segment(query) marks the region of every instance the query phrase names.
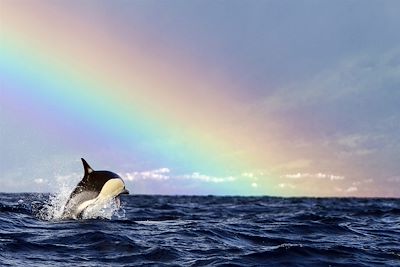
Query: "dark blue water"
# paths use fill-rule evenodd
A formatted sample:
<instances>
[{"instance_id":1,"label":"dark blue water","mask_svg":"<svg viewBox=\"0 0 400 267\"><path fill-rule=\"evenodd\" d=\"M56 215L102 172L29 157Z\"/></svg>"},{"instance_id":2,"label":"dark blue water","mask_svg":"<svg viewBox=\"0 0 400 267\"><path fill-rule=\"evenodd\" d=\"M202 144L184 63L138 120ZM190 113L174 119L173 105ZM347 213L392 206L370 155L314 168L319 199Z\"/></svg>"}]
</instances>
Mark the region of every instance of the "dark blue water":
<instances>
[{"instance_id":1,"label":"dark blue water","mask_svg":"<svg viewBox=\"0 0 400 267\"><path fill-rule=\"evenodd\" d=\"M122 209L110 219L73 220L63 221L41 219L40 215L49 196L40 194L0 194L0 266L131 266L146 265L169 266L222 266L226 265L239 266L400 266L400 199L326 199L304 198L234 197L147 196L124 196L122 200Z\"/></svg>"}]
</instances>

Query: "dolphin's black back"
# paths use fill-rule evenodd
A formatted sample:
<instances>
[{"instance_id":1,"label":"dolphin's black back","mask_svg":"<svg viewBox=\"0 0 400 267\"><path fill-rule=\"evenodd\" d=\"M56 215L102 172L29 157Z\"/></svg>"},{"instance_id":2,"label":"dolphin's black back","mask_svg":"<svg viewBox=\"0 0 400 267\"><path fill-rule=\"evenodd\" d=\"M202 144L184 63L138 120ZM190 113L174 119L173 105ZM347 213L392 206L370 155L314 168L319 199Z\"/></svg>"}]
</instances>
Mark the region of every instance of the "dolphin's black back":
<instances>
[{"instance_id":1,"label":"dolphin's black back","mask_svg":"<svg viewBox=\"0 0 400 267\"><path fill-rule=\"evenodd\" d=\"M106 182L111 179L116 178L122 178L115 173L108 171L94 171L82 157L83 166L85 171L84 176L70 195L68 200L65 206L68 206L69 202L77 195L85 191L89 191L96 197L100 192Z\"/></svg>"},{"instance_id":2,"label":"dolphin's black back","mask_svg":"<svg viewBox=\"0 0 400 267\"><path fill-rule=\"evenodd\" d=\"M120 178L118 175L112 172L108 171L94 171L88 175L85 175L81 181L80 181L75 189L71 194L70 198L79 193L85 191L91 191L99 193L106 182L111 179L116 178Z\"/></svg>"}]
</instances>

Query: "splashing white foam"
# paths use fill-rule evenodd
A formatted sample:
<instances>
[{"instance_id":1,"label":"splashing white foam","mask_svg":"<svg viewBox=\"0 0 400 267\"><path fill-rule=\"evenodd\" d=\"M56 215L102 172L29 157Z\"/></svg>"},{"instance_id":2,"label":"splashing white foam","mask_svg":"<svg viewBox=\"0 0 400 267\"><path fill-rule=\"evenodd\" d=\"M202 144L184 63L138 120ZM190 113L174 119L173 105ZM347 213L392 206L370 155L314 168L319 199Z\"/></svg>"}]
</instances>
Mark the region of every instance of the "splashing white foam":
<instances>
[{"instance_id":1,"label":"splashing white foam","mask_svg":"<svg viewBox=\"0 0 400 267\"><path fill-rule=\"evenodd\" d=\"M67 181L63 179L57 179L58 183L58 191L50 195L48 200L38 214L38 217L43 220L50 221L56 221L65 219L63 217L64 207L68 200L71 193L76 185L71 183L71 180ZM116 216L118 220L125 216L125 211L122 209L120 209L119 203L111 199L110 201L96 205L92 205L85 209L82 215L82 219L95 219L100 218L107 219L111 219Z\"/></svg>"},{"instance_id":2,"label":"splashing white foam","mask_svg":"<svg viewBox=\"0 0 400 267\"><path fill-rule=\"evenodd\" d=\"M117 205L115 201L111 200L105 203L96 205L92 205L85 209L82 214L82 219L91 219L98 218L111 219L115 213L119 210L119 206Z\"/></svg>"}]
</instances>

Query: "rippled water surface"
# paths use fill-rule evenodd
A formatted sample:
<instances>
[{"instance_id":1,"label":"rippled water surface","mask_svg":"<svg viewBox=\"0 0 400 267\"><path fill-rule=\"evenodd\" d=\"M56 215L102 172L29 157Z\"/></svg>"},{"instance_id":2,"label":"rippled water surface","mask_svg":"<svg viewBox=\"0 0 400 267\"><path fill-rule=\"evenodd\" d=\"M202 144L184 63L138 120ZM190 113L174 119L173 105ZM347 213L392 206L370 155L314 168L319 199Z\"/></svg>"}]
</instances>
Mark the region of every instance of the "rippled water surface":
<instances>
[{"instance_id":1,"label":"rippled water surface","mask_svg":"<svg viewBox=\"0 0 400 267\"><path fill-rule=\"evenodd\" d=\"M122 209L108 216L85 220L72 220L62 221L43 215L49 210L49 194L0 194L0 266L127 266L147 265L168 266L220 266L224 265L243 266L400 266L400 199L340 199L241 197L218 197L208 196L202 197L180 196L122 196Z\"/></svg>"}]
</instances>

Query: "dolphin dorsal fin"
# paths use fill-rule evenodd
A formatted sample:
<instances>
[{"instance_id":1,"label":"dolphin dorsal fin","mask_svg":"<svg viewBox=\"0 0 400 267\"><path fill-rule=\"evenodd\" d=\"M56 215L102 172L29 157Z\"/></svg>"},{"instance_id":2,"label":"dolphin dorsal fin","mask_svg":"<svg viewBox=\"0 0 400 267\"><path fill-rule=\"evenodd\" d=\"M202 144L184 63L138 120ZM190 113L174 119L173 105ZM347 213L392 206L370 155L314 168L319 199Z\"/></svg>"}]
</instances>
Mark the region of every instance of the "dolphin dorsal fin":
<instances>
[{"instance_id":1,"label":"dolphin dorsal fin","mask_svg":"<svg viewBox=\"0 0 400 267\"><path fill-rule=\"evenodd\" d=\"M81 158L83 164L85 175L86 176L94 171L86 161L85 159Z\"/></svg>"}]
</instances>

